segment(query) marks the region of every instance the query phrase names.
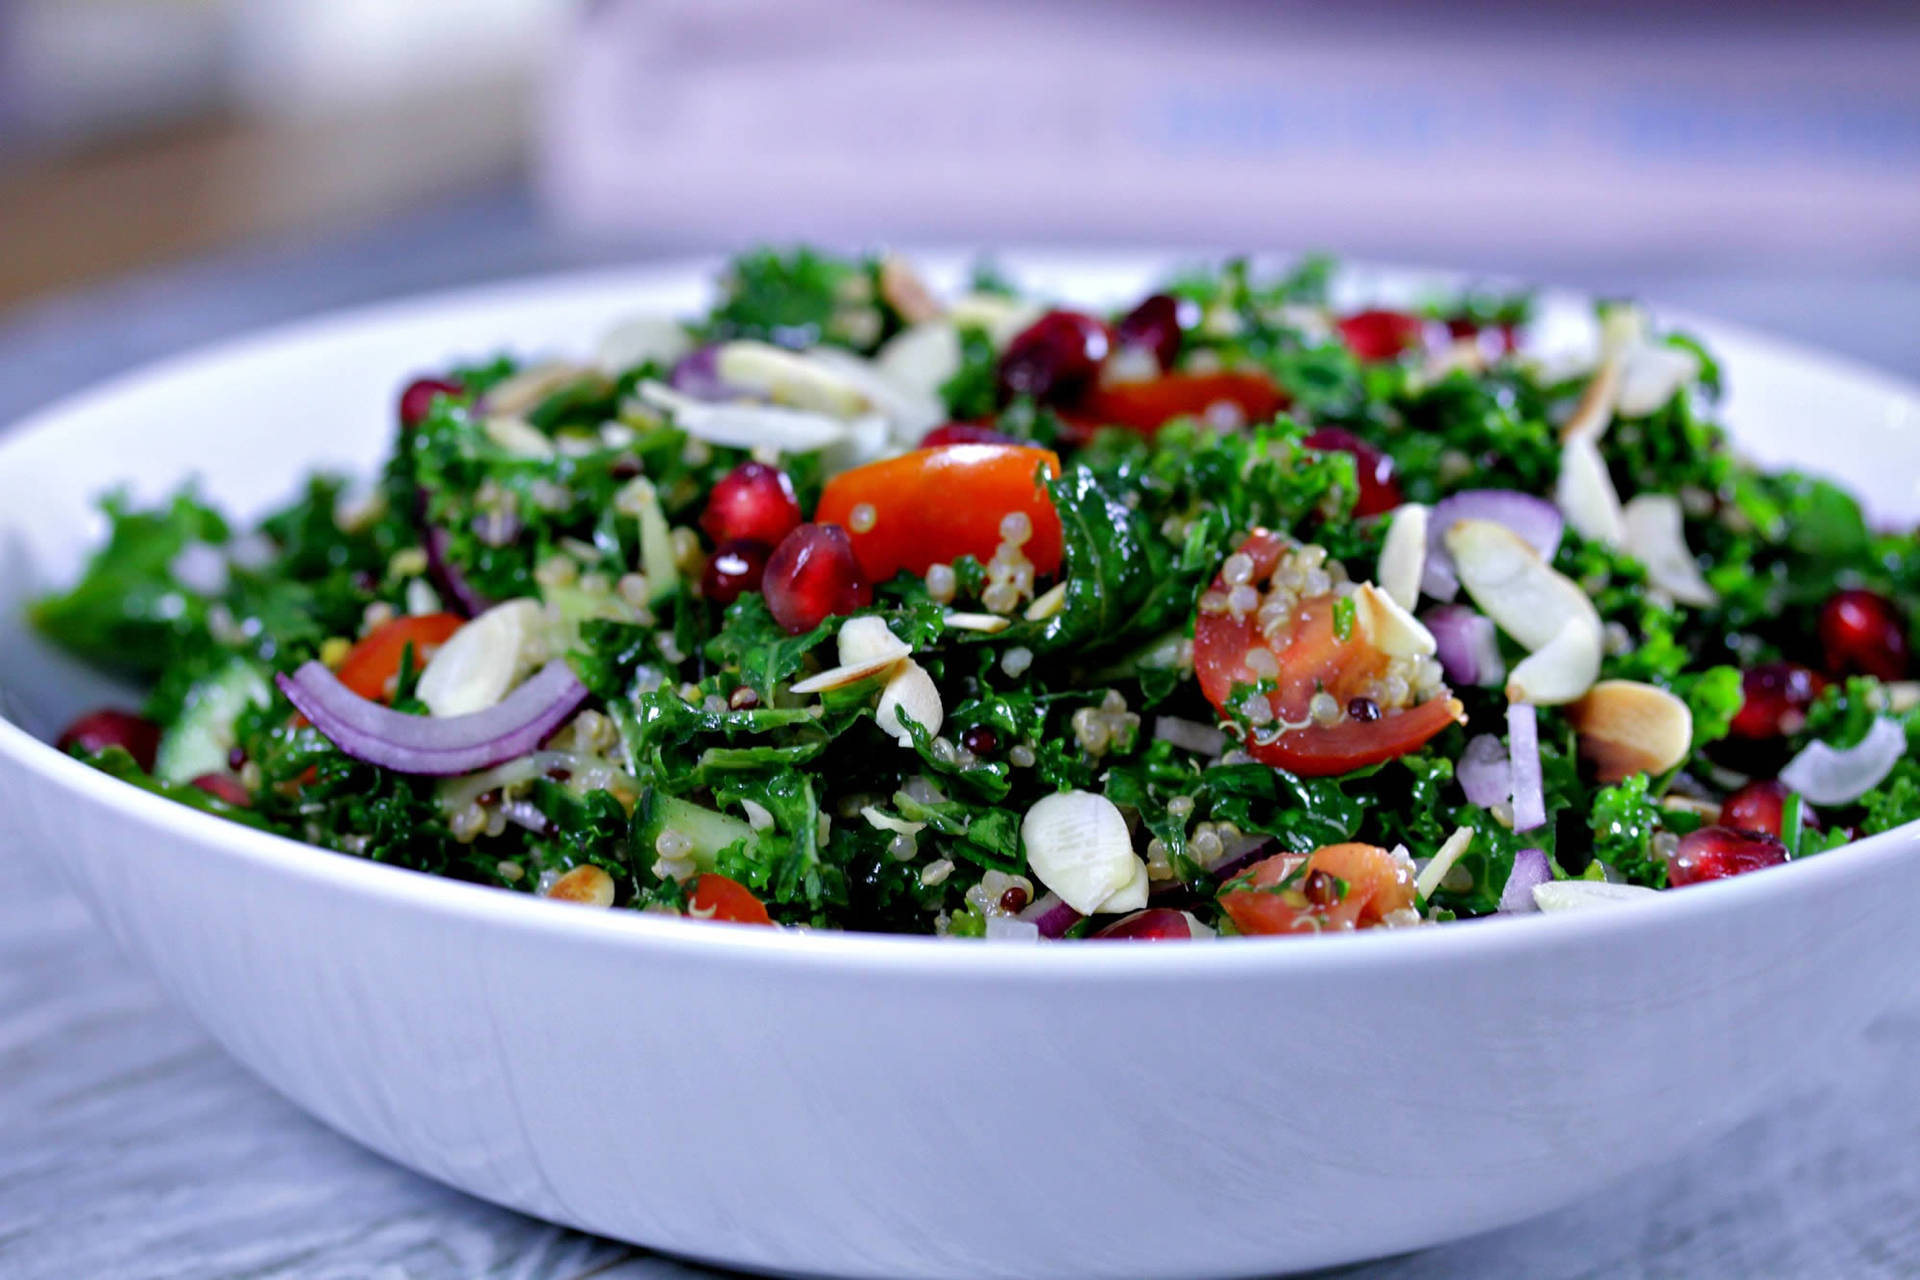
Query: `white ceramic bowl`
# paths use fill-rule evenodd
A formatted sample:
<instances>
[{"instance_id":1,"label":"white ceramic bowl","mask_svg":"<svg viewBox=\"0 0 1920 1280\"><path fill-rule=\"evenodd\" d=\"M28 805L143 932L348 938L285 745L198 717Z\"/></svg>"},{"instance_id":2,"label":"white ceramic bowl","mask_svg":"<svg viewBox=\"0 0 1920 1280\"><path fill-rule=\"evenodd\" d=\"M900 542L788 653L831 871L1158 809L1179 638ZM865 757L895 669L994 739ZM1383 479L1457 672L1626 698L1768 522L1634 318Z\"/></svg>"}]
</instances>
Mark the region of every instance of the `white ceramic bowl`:
<instances>
[{"instance_id":1,"label":"white ceramic bowl","mask_svg":"<svg viewBox=\"0 0 1920 1280\"><path fill-rule=\"evenodd\" d=\"M20 632L18 603L72 575L103 530L91 501L114 481L150 498L197 472L212 498L255 513L316 464L368 468L385 446L393 391L410 372L503 347L580 351L624 313L698 302L710 264L490 289L322 320L162 364L54 408L0 442L0 691L0 815L237 1059L325 1123L422 1174L544 1218L694 1257L774 1271L886 1277L1233 1276L1328 1264L1409 1249L1527 1218L1734 1125L1799 1078L1818 1047L1863 1026L1920 962L1920 833L1909 827L1819 859L1606 912L1318 940L1263 939L1181 947L968 945L930 940L779 933L579 909L378 866L229 825L108 780L38 741L105 688ZM1738 430L1761 456L1799 459L1850 478L1885 512L1913 515L1920 399L1888 378L1718 326L1700 325L1726 360ZM1009 264L1060 292L1116 300L1156 273L1150 260L1015 258ZM1577 324L1578 308L1555 300L1548 328Z\"/></svg>"}]
</instances>

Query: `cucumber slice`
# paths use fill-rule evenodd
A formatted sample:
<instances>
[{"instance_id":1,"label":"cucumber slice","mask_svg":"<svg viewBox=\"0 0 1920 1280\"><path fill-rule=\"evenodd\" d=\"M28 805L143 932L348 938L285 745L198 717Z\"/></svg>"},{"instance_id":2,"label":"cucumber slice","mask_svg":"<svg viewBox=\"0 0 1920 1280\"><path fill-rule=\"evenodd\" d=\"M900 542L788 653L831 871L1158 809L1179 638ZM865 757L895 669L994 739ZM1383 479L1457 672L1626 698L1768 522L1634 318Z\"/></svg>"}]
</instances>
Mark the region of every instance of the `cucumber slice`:
<instances>
[{"instance_id":1,"label":"cucumber slice","mask_svg":"<svg viewBox=\"0 0 1920 1280\"><path fill-rule=\"evenodd\" d=\"M264 671L247 659L237 658L196 683L187 695L182 712L163 735L156 755L155 776L165 783L185 783L205 774L227 772L229 754L236 741L234 727L240 715L251 705L265 706L272 698Z\"/></svg>"},{"instance_id":2,"label":"cucumber slice","mask_svg":"<svg viewBox=\"0 0 1920 1280\"><path fill-rule=\"evenodd\" d=\"M644 855L655 851L657 838L667 830L675 831L692 841L689 854L698 870L704 873L714 871L718 854L730 847L752 839L756 833L747 822L695 803L651 789L642 798L636 811L635 844Z\"/></svg>"}]
</instances>

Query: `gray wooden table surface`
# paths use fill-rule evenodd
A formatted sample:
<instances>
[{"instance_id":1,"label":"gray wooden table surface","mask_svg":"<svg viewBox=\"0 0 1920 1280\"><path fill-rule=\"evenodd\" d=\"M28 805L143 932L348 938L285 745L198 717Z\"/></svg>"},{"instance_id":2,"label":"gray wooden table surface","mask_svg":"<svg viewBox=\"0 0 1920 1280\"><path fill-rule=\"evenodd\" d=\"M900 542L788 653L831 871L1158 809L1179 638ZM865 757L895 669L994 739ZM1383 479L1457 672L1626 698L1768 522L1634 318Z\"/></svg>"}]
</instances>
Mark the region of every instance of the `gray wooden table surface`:
<instances>
[{"instance_id":1,"label":"gray wooden table surface","mask_svg":"<svg viewBox=\"0 0 1920 1280\"><path fill-rule=\"evenodd\" d=\"M25 1280L59 1277L615 1277L652 1280L713 1274L496 1209L413 1176L333 1135L240 1070L114 949L38 858L16 847L0 822L0 1118L0 1277ZM1920 1275L1920 982L1915 1000L1849 1043L1830 1045L1829 1063L1784 1105L1680 1162L1653 1169L1547 1218L1435 1250L1342 1271L1365 1280L1437 1280L1468 1277L1892 1277ZM517 196L494 192L320 246L266 248L156 274L0 318L0 422L141 360L263 323L414 289L614 258L616 248L571 245L545 237ZM1823 343L1909 375L1920 375L1920 276L1878 273L1716 274L1651 271L1635 277L1589 264L1541 264L1540 275L1616 291L1639 292Z\"/></svg>"}]
</instances>

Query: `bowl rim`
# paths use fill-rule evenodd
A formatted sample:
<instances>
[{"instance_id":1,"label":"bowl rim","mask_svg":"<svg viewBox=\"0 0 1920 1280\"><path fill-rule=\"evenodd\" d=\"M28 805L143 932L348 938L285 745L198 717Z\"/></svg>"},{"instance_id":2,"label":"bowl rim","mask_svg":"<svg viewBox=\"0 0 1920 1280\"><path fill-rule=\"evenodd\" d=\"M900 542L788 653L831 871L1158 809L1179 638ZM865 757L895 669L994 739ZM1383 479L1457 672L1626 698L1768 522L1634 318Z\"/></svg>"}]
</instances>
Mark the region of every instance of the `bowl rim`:
<instances>
[{"instance_id":1,"label":"bowl rim","mask_svg":"<svg viewBox=\"0 0 1920 1280\"><path fill-rule=\"evenodd\" d=\"M1368 930L1326 938L1244 937L1223 946L1146 947L1128 946L973 945L932 935L728 927L656 913L555 909L569 905L344 854L208 814L116 780L33 736L0 711L0 760L135 822L155 825L180 840L306 885L359 894L480 925L599 945L673 948L718 958L833 971L873 970L935 978L1173 979L1218 972L1369 969L1449 956L1505 959L1584 941L1605 941L1689 926L1697 918L1732 913L1812 888L1869 879L1881 865L1913 855L1920 842L1920 820L1756 875L1710 882L1603 909L1482 918L1430 928ZM674 288L711 275L723 258L704 255L625 265L531 275L339 309L253 330L140 364L41 407L0 435L0 460L41 443L104 403L154 381L368 325L422 320L454 308L508 305L575 290ZM1920 386L1852 359L1650 301L1657 314L1764 351L1781 354L1920 405ZM1134 270L1220 256L1208 250L1127 248L1070 250L1011 247L994 252L995 262L1070 270ZM1438 281L1463 278L1458 271L1358 261L1350 267L1389 278ZM948 266L977 259L976 251L936 248L911 254L919 261ZM1571 291L1541 286L1541 296L1584 297Z\"/></svg>"}]
</instances>

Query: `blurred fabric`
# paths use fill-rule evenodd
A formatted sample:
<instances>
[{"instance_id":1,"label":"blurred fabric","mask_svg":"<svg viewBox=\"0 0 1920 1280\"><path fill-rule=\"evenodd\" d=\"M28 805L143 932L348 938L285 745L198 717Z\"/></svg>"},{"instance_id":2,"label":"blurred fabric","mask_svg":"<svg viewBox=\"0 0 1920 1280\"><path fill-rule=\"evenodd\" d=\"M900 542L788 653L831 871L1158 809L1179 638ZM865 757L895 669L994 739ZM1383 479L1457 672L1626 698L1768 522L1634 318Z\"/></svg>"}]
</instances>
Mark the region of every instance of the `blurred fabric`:
<instances>
[{"instance_id":1,"label":"blurred fabric","mask_svg":"<svg viewBox=\"0 0 1920 1280\"><path fill-rule=\"evenodd\" d=\"M584 9L555 60L542 132L542 192L567 226L737 239L801 237L1100 239L1275 247L1311 244L1396 259L1544 262L1568 260L1858 263L1920 257L1920 5L1624 5L1179 3L965 0L608 0Z\"/></svg>"}]
</instances>

